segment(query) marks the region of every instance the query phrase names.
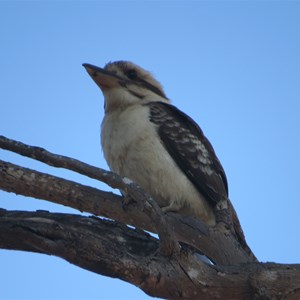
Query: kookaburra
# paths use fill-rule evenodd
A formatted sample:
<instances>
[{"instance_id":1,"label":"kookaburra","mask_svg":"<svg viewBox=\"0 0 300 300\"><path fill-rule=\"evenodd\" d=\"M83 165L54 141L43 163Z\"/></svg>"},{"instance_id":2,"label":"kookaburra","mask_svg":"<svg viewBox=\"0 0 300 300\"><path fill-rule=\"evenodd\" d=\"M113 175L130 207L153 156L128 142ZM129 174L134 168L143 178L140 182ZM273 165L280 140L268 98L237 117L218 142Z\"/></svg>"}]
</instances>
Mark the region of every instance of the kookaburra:
<instances>
[{"instance_id":1,"label":"kookaburra","mask_svg":"<svg viewBox=\"0 0 300 300\"><path fill-rule=\"evenodd\" d=\"M83 64L89 74L103 92L105 102L104 106L105 114L101 129L101 142L105 158L111 170L123 177L127 177L137 183L156 200L164 212L176 212L198 218L208 225L214 225L216 221L214 210L215 205L228 199L228 189L226 176L222 166L212 146L194 120L170 103L161 85L149 72L130 62L125 61L109 62L103 69L89 64Z\"/></svg>"}]
</instances>

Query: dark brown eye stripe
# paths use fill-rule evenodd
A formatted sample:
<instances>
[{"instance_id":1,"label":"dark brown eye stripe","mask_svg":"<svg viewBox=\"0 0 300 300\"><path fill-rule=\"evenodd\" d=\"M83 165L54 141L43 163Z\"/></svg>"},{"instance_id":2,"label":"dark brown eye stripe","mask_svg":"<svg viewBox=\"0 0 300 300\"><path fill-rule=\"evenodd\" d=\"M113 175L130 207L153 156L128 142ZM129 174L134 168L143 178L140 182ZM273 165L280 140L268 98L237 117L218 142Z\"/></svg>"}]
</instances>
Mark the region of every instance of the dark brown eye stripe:
<instances>
[{"instance_id":1,"label":"dark brown eye stripe","mask_svg":"<svg viewBox=\"0 0 300 300\"><path fill-rule=\"evenodd\" d=\"M158 95L164 98L166 98L166 95L159 89L148 82L142 79L137 77L136 81L140 83L145 87Z\"/></svg>"}]
</instances>

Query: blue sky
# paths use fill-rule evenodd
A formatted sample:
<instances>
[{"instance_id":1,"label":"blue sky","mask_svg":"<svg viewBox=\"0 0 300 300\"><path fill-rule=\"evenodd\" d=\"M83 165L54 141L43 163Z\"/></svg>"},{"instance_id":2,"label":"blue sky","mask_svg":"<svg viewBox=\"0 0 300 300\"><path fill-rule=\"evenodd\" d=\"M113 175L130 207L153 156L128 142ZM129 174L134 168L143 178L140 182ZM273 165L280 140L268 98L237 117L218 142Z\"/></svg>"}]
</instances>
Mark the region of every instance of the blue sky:
<instances>
[{"instance_id":1,"label":"blue sky","mask_svg":"<svg viewBox=\"0 0 300 300\"><path fill-rule=\"evenodd\" d=\"M228 178L230 197L237 211L249 244L259 260L286 263L300 263L299 219L300 197L298 193L300 161L300 109L299 105L300 93L300 1L205 1L181 2L71 1L0 1L0 8L0 80L0 134L102 167L107 167L100 148L100 122L103 116L103 96L81 65L85 62L102 66L110 60L130 60L151 71L162 84L173 103L196 120L212 143L225 169ZM59 258L35 254L0 250L0 263L1 299L149 299L139 289L115 279L109 279L75 267ZM0 150L0 158L28 167L108 190L108 186L67 171L54 169L37 162ZM0 207L8 209L30 210L43 209L51 211L78 212L46 202L0 192Z\"/></svg>"}]
</instances>

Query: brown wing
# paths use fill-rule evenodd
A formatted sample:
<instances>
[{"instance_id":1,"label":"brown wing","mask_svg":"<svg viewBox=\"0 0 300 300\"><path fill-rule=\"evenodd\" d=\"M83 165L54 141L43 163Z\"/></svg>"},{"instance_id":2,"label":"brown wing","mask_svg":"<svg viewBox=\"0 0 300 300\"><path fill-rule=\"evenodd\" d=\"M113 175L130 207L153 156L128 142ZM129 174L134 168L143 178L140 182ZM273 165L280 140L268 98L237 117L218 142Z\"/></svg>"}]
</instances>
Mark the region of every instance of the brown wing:
<instances>
[{"instance_id":1,"label":"brown wing","mask_svg":"<svg viewBox=\"0 0 300 300\"><path fill-rule=\"evenodd\" d=\"M228 198L228 189L226 176L222 166L217 157L212 146L198 125L187 115L175 107L169 104L161 102L154 102L147 104L150 108L150 121L157 125L157 132L164 146L176 163L198 190L207 200L213 206L221 200Z\"/></svg>"},{"instance_id":2,"label":"brown wing","mask_svg":"<svg viewBox=\"0 0 300 300\"><path fill-rule=\"evenodd\" d=\"M213 206L221 200L227 199L235 233L238 240L246 251L255 259L255 257L247 244L236 213L228 197L228 188L226 176L223 168L215 153L214 149L197 124L187 115L175 107L169 104L161 102L153 102L149 104L150 108L150 121L157 125L157 132L163 144L174 160L180 168L194 185L197 189L207 200Z\"/></svg>"}]
</instances>

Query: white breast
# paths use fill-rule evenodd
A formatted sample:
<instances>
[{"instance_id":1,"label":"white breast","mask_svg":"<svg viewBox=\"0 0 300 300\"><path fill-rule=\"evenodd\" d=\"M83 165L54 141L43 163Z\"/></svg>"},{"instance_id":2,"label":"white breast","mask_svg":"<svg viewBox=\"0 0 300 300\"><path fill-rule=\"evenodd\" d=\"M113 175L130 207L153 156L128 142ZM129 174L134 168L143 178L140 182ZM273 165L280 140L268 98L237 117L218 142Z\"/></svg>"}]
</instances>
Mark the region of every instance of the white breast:
<instances>
[{"instance_id":1,"label":"white breast","mask_svg":"<svg viewBox=\"0 0 300 300\"><path fill-rule=\"evenodd\" d=\"M162 144L160 139L156 132L155 125L149 121L149 107L140 105L133 105L122 111L117 110L106 115L102 122L101 135L101 141L104 155L111 170L119 175L127 177L138 183L142 187L156 200L161 207L169 206L173 211L180 211L198 217L208 224L214 224L215 220L211 209L205 200L199 193L185 175L178 167L166 150Z\"/></svg>"}]
</instances>

